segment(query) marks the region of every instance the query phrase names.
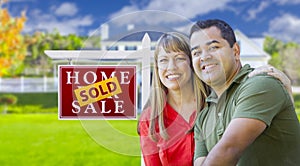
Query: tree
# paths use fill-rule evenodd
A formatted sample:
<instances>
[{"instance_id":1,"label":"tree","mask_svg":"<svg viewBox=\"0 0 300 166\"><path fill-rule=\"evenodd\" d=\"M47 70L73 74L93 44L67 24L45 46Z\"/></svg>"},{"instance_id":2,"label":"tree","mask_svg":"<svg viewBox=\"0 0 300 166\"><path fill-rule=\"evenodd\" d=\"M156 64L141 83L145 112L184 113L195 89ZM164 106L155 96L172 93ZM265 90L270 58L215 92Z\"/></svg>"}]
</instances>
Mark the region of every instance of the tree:
<instances>
[{"instance_id":1,"label":"tree","mask_svg":"<svg viewBox=\"0 0 300 166\"><path fill-rule=\"evenodd\" d=\"M30 56L27 56L25 60L26 64L28 68L36 68L42 71L42 74L46 74L48 70L52 70L51 59L43 52L46 50L76 50L80 49L83 45L83 39L73 34L68 34L70 35L63 36L56 30L52 33L36 32L32 35L27 35L25 36L26 42L28 45L28 51L30 52Z\"/></svg>"},{"instance_id":2,"label":"tree","mask_svg":"<svg viewBox=\"0 0 300 166\"><path fill-rule=\"evenodd\" d=\"M286 73L289 77L294 85L299 85L300 83L300 66L299 62L300 56L300 50L299 46L295 45L292 43L288 43L285 48L285 49L280 50L279 53L281 55L282 59L282 65L284 73Z\"/></svg>"},{"instance_id":3,"label":"tree","mask_svg":"<svg viewBox=\"0 0 300 166\"><path fill-rule=\"evenodd\" d=\"M23 62L24 59L27 51L26 50L26 45L24 41L24 39L21 33L22 30L24 26L24 24L26 20L25 12L21 12L21 17L17 17L15 18L11 17L7 9L2 7L2 3L0 1L0 65L1 63L0 72L0 77L11 75L16 75L22 72Z\"/></svg>"},{"instance_id":4,"label":"tree","mask_svg":"<svg viewBox=\"0 0 300 166\"><path fill-rule=\"evenodd\" d=\"M282 60L282 56L280 56L279 51L283 49L284 47L284 43L271 37L266 37L265 39L264 46L264 50L271 55L271 60L270 58L269 64L270 64L277 68L281 70L283 70Z\"/></svg>"},{"instance_id":5,"label":"tree","mask_svg":"<svg viewBox=\"0 0 300 166\"><path fill-rule=\"evenodd\" d=\"M293 85L299 85L300 83L300 66L299 62L300 56L300 47L297 43L291 42L289 42L285 43L281 41L271 37L266 37L264 44L264 50L271 55L271 59L268 63L279 69L283 71L291 80Z\"/></svg>"}]
</instances>

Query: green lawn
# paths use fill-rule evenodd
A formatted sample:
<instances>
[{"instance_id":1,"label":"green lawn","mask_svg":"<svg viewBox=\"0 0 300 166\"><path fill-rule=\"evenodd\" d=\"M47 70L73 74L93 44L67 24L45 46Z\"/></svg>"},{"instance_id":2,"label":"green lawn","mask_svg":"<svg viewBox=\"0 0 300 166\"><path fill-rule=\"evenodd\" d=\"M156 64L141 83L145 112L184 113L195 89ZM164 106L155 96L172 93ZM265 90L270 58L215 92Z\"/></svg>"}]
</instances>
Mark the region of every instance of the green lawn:
<instances>
[{"instance_id":1,"label":"green lawn","mask_svg":"<svg viewBox=\"0 0 300 166\"><path fill-rule=\"evenodd\" d=\"M140 165L141 160L140 155L139 140L136 131L137 120L126 121L122 120L109 121L101 120L89 120L85 121L73 120L57 120L57 93L39 94L17 94L19 103L15 106L10 106L8 112L14 114L2 114L0 110L0 166L20 166L37 165L35 166L45 165L54 166L52 165L77 166L118 165ZM296 110L300 122L300 94L294 95ZM56 112L54 113L44 113L46 112Z\"/></svg>"},{"instance_id":2,"label":"green lawn","mask_svg":"<svg viewBox=\"0 0 300 166\"><path fill-rule=\"evenodd\" d=\"M71 165L93 165L140 165L140 155L139 142L136 133L136 121L99 121L57 120L57 114L0 114L0 166L10 165L9 166L15 165L19 166L26 165L62 165L66 166ZM128 141L121 140L128 137L133 138Z\"/></svg>"}]
</instances>

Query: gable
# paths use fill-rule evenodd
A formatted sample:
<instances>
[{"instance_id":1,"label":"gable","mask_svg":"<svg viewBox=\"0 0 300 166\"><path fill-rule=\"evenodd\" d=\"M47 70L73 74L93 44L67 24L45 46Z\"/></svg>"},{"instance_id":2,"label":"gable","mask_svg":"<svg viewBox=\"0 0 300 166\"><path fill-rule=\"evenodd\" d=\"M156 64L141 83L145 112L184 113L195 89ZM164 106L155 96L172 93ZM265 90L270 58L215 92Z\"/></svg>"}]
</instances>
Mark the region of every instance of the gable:
<instances>
[{"instance_id":1,"label":"gable","mask_svg":"<svg viewBox=\"0 0 300 166\"><path fill-rule=\"evenodd\" d=\"M259 44L252 40L248 38L248 37L238 30L233 31L235 32L236 37L238 44L239 42L241 53L241 57L247 57L260 58L264 58L269 59L270 57L270 55L264 51L262 47L259 46Z\"/></svg>"}]
</instances>

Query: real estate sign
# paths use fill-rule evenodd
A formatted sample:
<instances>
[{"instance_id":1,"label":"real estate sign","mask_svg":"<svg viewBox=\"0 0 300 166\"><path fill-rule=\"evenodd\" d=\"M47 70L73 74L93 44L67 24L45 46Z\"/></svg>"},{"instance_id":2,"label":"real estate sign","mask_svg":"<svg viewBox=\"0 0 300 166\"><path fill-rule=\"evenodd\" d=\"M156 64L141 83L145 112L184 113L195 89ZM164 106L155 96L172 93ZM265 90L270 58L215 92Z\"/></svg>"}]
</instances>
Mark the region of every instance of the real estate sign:
<instances>
[{"instance_id":1,"label":"real estate sign","mask_svg":"<svg viewBox=\"0 0 300 166\"><path fill-rule=\"evenodd\" d=\"M59 67L59 94L58 92L59 108L58 113L59 119L136 119L137 102L136 71L136 66L105 66L61 65Z\"/></svg>"}]
</instances>

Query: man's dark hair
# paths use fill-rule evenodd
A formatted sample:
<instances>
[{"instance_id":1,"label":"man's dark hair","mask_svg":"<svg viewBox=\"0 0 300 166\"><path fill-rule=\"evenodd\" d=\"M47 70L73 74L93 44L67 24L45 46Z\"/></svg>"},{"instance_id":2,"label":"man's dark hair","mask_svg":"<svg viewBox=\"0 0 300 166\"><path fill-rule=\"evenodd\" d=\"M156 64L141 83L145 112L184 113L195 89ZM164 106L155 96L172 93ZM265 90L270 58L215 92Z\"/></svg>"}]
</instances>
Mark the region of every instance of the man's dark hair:
<instances>
[{"instance_id":1,"label":"man's dark hair","mask_svg":"<svg viewBox=\"0 0 300 166\"><path fill-rule=\"evenodd\" d=\"M228 24L224 21L217 19L211 19L207 20L201 20L196 22L192 27L190 33L190 38L194 32L205 29L215 26L216 27L221 31L221 36L228 42L231 47L236 43L236 38L234 32L229 24Z\"/></svg>"}]
</instances>

